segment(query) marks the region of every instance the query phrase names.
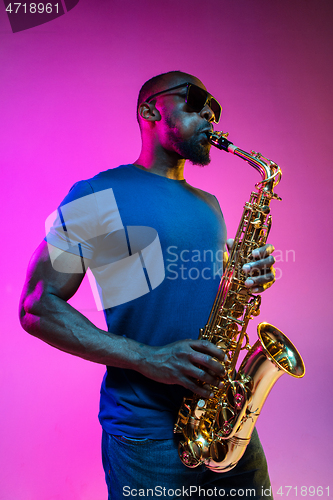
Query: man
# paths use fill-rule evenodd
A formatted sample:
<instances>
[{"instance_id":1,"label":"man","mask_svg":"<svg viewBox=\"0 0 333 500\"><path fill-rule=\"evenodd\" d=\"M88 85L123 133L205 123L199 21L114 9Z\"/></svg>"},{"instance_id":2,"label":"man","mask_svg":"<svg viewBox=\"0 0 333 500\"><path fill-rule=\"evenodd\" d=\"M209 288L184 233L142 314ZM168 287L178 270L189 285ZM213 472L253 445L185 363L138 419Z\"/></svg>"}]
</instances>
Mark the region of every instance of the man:
<instances>
[{"instance_id":1,"label":"man","mask_svg":"<svg viewBox=\"0 0 333 500\"><path fill-rule=\"evenodd\" d=\"M224 220L215 197L187 184L183 175L185 160L201 165L208 165L210 147L208 137L221 112L219 104L206 90L201 81L190 75L176 71L157 76L145 83L140 92L137 110L142 139L142 151L135 163L106 171L89 180L77 183L63 202L45 242L40 245L32 259L22 297L21 320L23 328L56 348L108 367L101 389L100 419L103 429L103 461L110 498L115 499L133 495L166 496L202 496L203 487L210 496L220 497L222 491L235 497L245 495L239 490L252 489L252 498L261 498L269 483L264 455L255 432L243 458L235 469L225 474L214 473L202 466L191 470L182 464L177 453L178 436L173 436L173 428L183 396L191 391L205 398L211 395L211 386L219 387L223 374L223 352L211 343L198 339L198 329L206 323L218 287L217 271L221 266L221 250L225 248L226 236ZM99 285L109 332L97 328L66 302L80 286L87 265L91 268ZM253 265L258 271L254 277L249 269L246 284L256 293L264 290L266 284L274 281L272 246L267 245L255 254ZM163 275L159 263L160 251L164 260ZM146 288L140 286L145 279Z\"/></svg>"}]
</instances>

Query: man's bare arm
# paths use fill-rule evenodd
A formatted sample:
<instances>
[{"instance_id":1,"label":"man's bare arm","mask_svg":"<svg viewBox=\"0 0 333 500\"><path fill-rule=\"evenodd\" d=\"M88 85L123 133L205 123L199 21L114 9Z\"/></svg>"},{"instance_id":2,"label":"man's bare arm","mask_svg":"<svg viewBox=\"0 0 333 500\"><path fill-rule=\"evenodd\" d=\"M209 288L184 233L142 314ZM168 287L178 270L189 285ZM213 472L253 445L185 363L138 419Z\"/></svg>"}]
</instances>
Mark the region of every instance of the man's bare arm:
<instances>
[{"instance_id":1,"label":"man's bare arm","mask_svg":"<svg viewBox=\"0 0 333 500\"><path fill-rule=\"evenodd\" d=\"M52 265L47 244L43 242L38 248L32 258L28 269L27 280L22 293L20 308L20 318L22 326L26 331L58 349L91 361L110 366L133 369L154 380L168 384L180 384L204 397L209 397L211 385L217 386L224 371L222 365L212 358L223 361L224 353L210 342L199 340L183 340L160 347L153 347L141 344L131 339L104 331L98 328L79 312L67 303L80 286L83 278L81 259L75 255L53 248L58 254L58 259L63 259L67 270L72 272L63 273L56 271Z\"/></svg>"}]
</instances>

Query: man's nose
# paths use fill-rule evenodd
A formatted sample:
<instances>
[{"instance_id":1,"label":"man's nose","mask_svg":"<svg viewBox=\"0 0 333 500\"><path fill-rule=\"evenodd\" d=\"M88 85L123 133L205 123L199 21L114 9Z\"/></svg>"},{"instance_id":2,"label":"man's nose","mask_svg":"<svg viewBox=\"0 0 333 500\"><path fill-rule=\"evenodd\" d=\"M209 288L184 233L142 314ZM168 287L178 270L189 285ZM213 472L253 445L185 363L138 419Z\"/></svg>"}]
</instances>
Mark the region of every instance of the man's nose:
<instances>
[{"instance_id":1,"label":"man's nose","mask_svg":"<svg viewBox=\"0 0 333 500\"><path fill-rule=\"evenodd\" d=\"M210 107L208 103L206 103L200 113L200 116L207 120L209 122L211 122L215 120L215 115L213 111Z\"/></svg>"}]
</instances>

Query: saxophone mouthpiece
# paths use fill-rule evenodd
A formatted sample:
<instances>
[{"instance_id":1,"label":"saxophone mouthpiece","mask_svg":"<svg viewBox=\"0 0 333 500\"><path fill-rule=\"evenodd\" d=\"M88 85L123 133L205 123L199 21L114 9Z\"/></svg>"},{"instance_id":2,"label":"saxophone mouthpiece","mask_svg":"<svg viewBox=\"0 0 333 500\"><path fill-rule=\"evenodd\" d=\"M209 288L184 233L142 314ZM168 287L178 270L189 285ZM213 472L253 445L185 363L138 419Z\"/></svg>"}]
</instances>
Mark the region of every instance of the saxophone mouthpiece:
<instances>
[{"instance_id":1,"label":"saxophone mouthpiece","mask_svg":"<svg viewBox=\"0 0 333 500\"><path fill-rule=\"evenodd\" d=\"M213 145L219 149L226 151L228 151L229 146L233 144L232 142L227 139L227 138L229 134L228 132L219 131L215 131L210 135L209 140L209 142Z\"/></svg>"}]
</instances>

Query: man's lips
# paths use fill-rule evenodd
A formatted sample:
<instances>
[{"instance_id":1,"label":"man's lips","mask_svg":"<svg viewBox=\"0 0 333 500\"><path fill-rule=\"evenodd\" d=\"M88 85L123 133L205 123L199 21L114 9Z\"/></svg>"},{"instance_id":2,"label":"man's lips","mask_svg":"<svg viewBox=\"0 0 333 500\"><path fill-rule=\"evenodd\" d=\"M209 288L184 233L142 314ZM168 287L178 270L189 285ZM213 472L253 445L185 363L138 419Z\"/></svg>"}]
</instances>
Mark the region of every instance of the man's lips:
<instances>
[{"instance_id":1,"label":"man's lips","mask_svg":"<svg viewBox=\"0 0 333 500\"><path fill-rule=\"evenodd\" d=\"M211 127L206 128L208 127L205 128L198 133L204 133L208 140L210 136L213 132L213 129Z\"/></svg>"},{"instance_id":2,"label":"man's lips","mask_svg":"<svg viewBox=\"0 0 333 500\"><path fill-rule=\"evenodd\" d=\"M199 132L199 137L202 136L202 140L201 138L200 142L208 143L209 141L210 135L212 134L213 130L210 128L205 128Z\"/></svg>"},{"instance_id":3,"label":"man's lips","mask_svg":"<svg viewBox=\"0 0 333 500\"><path fill-rule=\"evenodd\" d=\"M206 127L201 130L201 131L208 134L212 134L213 132L213 128L211 127Z\"/></svg>"}]
</instances>

